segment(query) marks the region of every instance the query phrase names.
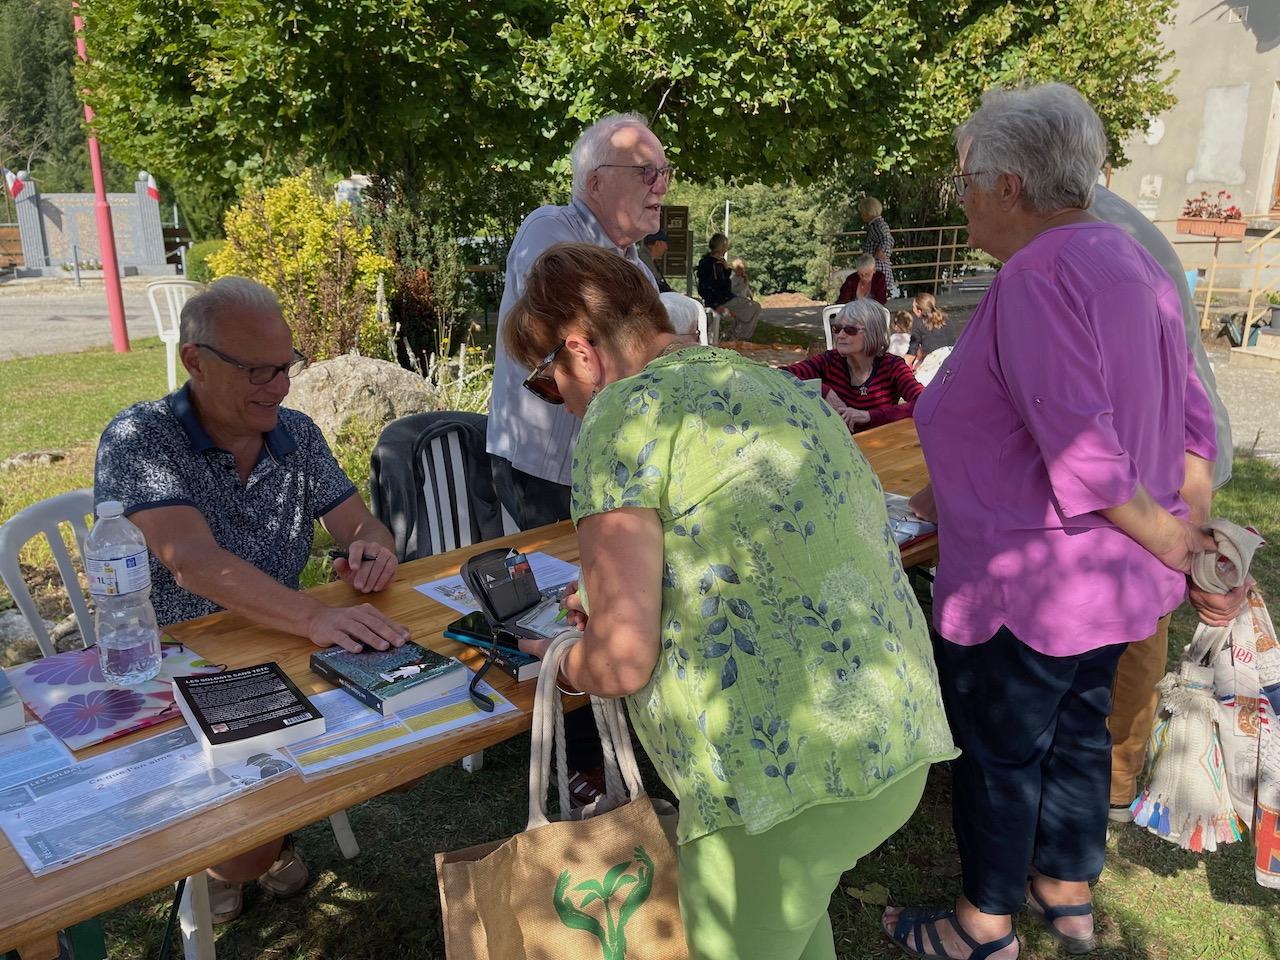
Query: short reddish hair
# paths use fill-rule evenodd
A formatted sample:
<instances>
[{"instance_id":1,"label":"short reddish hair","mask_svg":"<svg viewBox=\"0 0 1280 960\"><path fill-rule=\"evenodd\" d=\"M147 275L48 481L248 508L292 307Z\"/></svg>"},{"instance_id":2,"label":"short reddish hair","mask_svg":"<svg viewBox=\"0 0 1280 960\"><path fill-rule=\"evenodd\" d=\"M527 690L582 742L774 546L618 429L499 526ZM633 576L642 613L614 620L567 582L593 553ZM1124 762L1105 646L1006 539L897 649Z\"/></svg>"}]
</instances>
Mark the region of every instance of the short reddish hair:
<instances>
[{"instance_id":1,"label":"short reddish hair","mask_svg":"<svg viewBox=\"0 0 1280 960\"><path fill-rule=\"evenodd\" d=\"M622 354L662 333L675 332L655 287L639 266L602 247L581 243L560 243L549 248L538 257L526 277L524 293L504 319L502 335L507 351L517 362L532 369L570 334L579 331L596 345Z\"/></svg>"}]
</instances>

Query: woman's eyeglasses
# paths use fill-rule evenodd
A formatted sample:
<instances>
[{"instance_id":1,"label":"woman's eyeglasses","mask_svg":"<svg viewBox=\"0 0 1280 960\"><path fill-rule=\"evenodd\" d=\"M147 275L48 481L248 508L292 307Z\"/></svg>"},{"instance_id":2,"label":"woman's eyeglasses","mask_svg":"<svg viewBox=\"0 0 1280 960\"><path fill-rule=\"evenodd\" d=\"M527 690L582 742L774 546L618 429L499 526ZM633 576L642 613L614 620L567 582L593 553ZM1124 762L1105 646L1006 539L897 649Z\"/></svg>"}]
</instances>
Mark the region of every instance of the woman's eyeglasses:
<instances>
[{"instance_id":1,"label":"woman's eyeglasses","mask_svg":"<svg viewBox=\"0 0 1280 960\"><path fill-rule=\"evenodd\" d=\"M849 324L831 323L831 329L833 336L843 332L851 336L862 333L864 329L863 325Z\"/></svg>"},{"instance_id":2,"label":"woman's eyeglasses","mask_svg":"<svg viewBox=\"0 0 1280 960\"><path fill-rule=\"evenodd\" d=\"M546 372L566 345L566 341L561 341L555 349L545 357L523 382L523 386L543 401L553 405L563 405L565 401L553 377Z\"/></svg>"},{"instance_id":3,"label":"woman's eyeglasses","mask_svg":"<svg viewBox=\"0 0 1280 960\"><path fill-rule=\"evenodd\" d=\"M611 168L632 169L641 171L641 178L645 185L653 186L660 177L669 185L674 175L674 168L669 165L658 167L647 165L613 164L600 164L594 169Z\"/></svg>"},{"instance_id":4,"label":"woman's eyeglasses","mask_svg":"<svg viewBox=\"0 0 1280 960\"><path fill-rule=\"evenodd\" d=\"M967 190L968 178L984 175L985 171L974 171L970 172L962 172L951 174L949 178L953 188L957 197L961 199L965 196Z\"/></svg>"},{"instance_id":5,"label":"woman's eyeglasses","mask_svg":"<svg viewBox=\"0 0 1280 960\"><path fill-rule=\"evenodd\" d=\"M223 361L246 372L250 383L254 385L266 385L283 372L289 379L293 379L307 366L308 360L297 349L292 350L294 359L287 363L278 365L248 365L230 356L207 344L197 342L195 346L209 351Z\"/></svg>"}]
</instances>

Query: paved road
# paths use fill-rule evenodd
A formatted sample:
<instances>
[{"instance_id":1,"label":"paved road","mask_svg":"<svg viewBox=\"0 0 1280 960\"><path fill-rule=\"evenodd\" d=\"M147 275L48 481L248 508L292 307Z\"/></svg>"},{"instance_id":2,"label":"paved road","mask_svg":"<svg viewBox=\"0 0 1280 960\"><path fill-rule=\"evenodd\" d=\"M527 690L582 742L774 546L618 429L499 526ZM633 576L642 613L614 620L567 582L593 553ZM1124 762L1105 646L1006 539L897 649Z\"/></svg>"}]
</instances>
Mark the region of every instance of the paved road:
<instances>
[{"instance_id":1,"label":"paved road","mask_svg":"<svg viewBox=\"0 0 1280 960\"><path fill-rule=\"evenodd\" d=\"M111 344L111 334L102 282L85 280L83 289L77 290L72 282L16 281L0 285L0 361L23 356L80 351L92 346ZM144 290L145 283L125 281L124 302L130 338L156 336L156 331Z\"/></svg>"}]
</instances>

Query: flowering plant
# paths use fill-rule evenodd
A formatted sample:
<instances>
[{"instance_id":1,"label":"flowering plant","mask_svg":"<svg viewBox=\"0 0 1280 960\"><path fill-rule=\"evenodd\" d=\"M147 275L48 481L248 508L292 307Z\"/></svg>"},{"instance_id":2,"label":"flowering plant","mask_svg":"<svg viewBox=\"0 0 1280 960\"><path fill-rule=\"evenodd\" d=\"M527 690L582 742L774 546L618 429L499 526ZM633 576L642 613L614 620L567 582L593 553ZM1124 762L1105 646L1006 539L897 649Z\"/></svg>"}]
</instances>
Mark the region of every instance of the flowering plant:
<instances>
[{"instance_id":1,"label":"flowering plant","mask_svg":"<svg viewBox=\"0 0 1280 960\"><path fill-rule=\"evenodd\" d=\"M1239 220L1244 218L1239 207L1231 203L1232 197L1226 190L1220 190L1215 197L1205 190L1197 197L1187 198L1181 216L1185 218L1191 218L1215 220Z\"/></svg>"}]
</instances>

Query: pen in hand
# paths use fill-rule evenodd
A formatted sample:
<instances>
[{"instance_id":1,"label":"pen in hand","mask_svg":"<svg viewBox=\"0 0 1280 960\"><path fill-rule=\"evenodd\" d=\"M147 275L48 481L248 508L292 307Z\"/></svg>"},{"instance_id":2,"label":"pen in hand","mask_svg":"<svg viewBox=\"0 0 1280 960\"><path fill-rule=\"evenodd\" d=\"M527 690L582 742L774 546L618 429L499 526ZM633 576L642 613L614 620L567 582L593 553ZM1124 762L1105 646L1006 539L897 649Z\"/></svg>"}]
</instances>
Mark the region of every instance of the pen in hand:
<instances>
[{"instance_id":1,"label":"pen in hand","mask_svg":"<svg viewBox=\"0 0 1280 960\"><path fill-rule=\"evenodd\" d=\"M331 550L327 553L331 560L341 559L350 560L349 551L345 550ZM363 560L371 562L378 559L376 555L363 554Z\"/></svg>"}]
</instances>

